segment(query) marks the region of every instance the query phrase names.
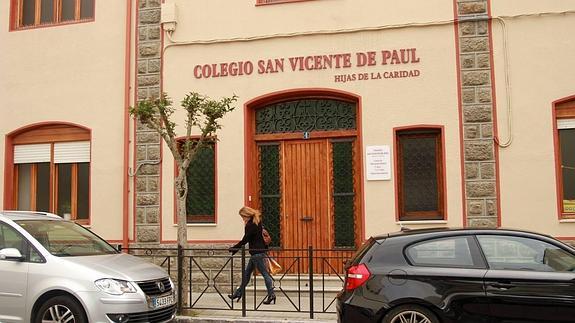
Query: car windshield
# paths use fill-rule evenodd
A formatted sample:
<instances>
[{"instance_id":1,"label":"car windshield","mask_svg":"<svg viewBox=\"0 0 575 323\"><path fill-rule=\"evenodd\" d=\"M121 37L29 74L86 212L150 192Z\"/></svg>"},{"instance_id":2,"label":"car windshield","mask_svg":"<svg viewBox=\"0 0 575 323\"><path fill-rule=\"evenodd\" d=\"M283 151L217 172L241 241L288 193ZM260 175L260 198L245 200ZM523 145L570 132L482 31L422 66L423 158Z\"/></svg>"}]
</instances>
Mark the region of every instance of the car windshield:
<instances>
[{"instance_id":1,"label":"car windshield","mask_svg":"<svg viewBox=\"0 0 575 323\"><path fill-rule=\"evenodd\" d=\"M87 229L73 222L54 220L21 220L16 222L44 246L52 255L62 257L101 255L118 253L115 249L105 241Z\"/></svg>"}]
</instances>

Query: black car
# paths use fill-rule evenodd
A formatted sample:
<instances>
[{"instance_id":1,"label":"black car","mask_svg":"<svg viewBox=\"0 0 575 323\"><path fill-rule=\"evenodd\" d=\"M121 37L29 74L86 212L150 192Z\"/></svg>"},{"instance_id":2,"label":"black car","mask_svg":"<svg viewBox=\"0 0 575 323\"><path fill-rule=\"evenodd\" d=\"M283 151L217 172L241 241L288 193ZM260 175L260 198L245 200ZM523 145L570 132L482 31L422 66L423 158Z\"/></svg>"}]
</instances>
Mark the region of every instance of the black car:
<instances>
[{"instance_id":1,"label":"black car","mask_svg":"<svg viewBox=\"0 0 575 323\"><path fill-rule=\"evenodd\" d=\"M423 230L404 230L400 232L369 238L348 264L344 287L337 297L338 322L364 323L371 322L395 323L512 322L575 322L575 249L549 236L523 231L496 229L427 229Z\"/></svg>"}]
</instances>

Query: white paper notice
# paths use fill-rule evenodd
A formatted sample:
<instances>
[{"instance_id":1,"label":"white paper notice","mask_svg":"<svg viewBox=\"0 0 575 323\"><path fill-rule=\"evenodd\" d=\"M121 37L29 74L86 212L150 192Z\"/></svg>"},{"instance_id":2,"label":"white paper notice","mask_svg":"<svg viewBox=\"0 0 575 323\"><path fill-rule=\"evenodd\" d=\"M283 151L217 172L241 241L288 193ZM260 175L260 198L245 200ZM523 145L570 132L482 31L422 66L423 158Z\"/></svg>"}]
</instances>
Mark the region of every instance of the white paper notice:
<instances>
[{"instance_id":1,"label":"white paper notice","mask_svg":"<svg viewBox=\"0 0 575 323\"><path fill-rule=\"evenodd\" d=\"M390 180L391 178L390 148L390 146L386 145L379 146L366 146L366 158L367 180Z\"/></svg>"}]
</instances>

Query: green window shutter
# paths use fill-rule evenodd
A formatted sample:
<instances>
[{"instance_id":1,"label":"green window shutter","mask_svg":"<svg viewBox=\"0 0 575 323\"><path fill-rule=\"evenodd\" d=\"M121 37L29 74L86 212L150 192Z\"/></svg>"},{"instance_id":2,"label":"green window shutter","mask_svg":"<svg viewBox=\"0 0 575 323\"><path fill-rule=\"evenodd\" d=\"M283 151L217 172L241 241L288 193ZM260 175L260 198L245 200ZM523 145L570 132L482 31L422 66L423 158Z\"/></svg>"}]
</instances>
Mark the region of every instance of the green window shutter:
<instances>
[{"instance_id":1,"label":"green window shutter","mask_svg":"<svg viewBox=\"0 0 575 323\"><path fill-rule=\"evenodd\" d=\"M258 146L259 152L259 176L261 204L264 225L272 238L271 247L279 247L281 239L280 234L280 211L281 207L280 164L280 146L276 143L264 144Z\"/></svg>"},{"instance_id":2,"label":"green window shutter","mask_svg":"<svg viewBox=\"0 0 575 323\"><path fill-rule=\"evenodd\" d=\"M353 155L353 141L332 141L333 185L333 203L334 223L335 247L355 247L355 225L354 221L355 207L355 203Z\"/></svg>"},{"instance_id":3,"label":"green window shutter","mask_svg":"<svg viewBox=\"0 0 575 323\"><path fill-rule=\"evenodd\" d=\"M188 193L186 201L186 207L188 218L188 222L214 222L215 218L215 144L209 144L199 149L187 170L187 175Z\"/></svg>"}]
</instances>

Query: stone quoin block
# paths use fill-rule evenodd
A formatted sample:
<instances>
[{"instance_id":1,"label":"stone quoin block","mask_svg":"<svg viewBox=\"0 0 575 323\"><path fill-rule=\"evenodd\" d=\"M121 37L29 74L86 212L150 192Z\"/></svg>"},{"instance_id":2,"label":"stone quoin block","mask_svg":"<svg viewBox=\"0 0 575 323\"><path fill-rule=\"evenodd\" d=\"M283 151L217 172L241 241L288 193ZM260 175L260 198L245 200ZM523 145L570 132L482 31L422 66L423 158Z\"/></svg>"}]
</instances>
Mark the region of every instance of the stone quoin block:
<instances>
[{"instance_id":1,"label":"stone quoin block","mask_svg":"<svg viewBox=\"0 0 575 323\"><path fill-rule=\"evenodd\" d=\"M479 126L477 125L468 125L464 127L464 135L466 139L475 139L479 137Z\"/></svg>"},{"instance_id":2,"label":"stone quoin block","mask_svg":"<svg viewBox=\"0 0 575 323\"><path fill-rule=\"evenodd\" d=\"M467 210L468 216L480 216L484 215L484 208L483 201L481 200L472 200L467 202Z\"/></svg>"},{"instance_id":3,"label":"stone quoin block","mask_svg":"<svg viewBox=\"0 0 575 323\"><path fill-rule=\"evenodd\" d=\"M155 57L159 56L160 50L160 44L157 42L152 42L154 43L150 43L140 44L139 47L138 52L140 57Z\"/></svg>"},{"instance_id":4,"label":"stone quoin block","mask_svg":"<svg viewBox=\"0 0 575 323\"><path fill-rule=\"evenodd\" d=\"M138 226L137 229L137 233L138 241L141 242L159 242L159 228L157 227L146 227Z\"/></svg>"},{"instance_id":5,"label":"stone quoin block","mask_svg":"<svg viewBox=\"0 0 575 323\"><path fill-rule=\"evenodd\" d=\"M138 170L138 175L159 175L160 166L158 165L145 165L141 166L139 172Z\"/></svg>"},{"instance_id":6,"label":"stone quoin block","mask_svg":"<svg viewBox=\"0 0 575 323\"><path fill-rule=\"evenodd\" d=\"M139 77L138 75L138 86L148 86L155 85L159 84L160 80L160 76L158 75L148 75L144 76L140 75Z\"/></svg>"},{"instance_id":7,"label":"stone quoin block","mask_svg":"<svg viewBox=\"0 0 575 323\"><path fill-rule=\"evenodd\" d=\"M472 141L465 143L465 160L470 161L480 161L493 160L493 143L490 141Z\"/></svg>"},{"instance_id":8,"label":"stone quoin block","mask_svg":"<svg viewBox=\"0 0 575 323\"><path fill-rule=\"evenodd\" d=\"M136 142L139 144L148 143L159 143L160 136L157 133L153 132L141 132L137 134L137 138Z\"/></svg>"},{"instance_id":9,"label":"stone quoin block","mask_svg":"<svg viewBox=\"0 0 575 323\"><path fill-rule=\"evenodd\" d=\"M158 145L152 145L147 147L147 159L150 160L159 160L160 158L160 146Z\"/></svg>"},{"instance_id":10,"label":"stone quoin block","mask_svg":"<svg viewBox=\"0 0 575 323\"><path fill-rule=\"evenodd\" d=\"M140 24L156 24L160 23L161 14L161 10L141 10L139 14L139 20Z\"/></svg>"},{"instance_id":11,"label":"stone quoin block","mask_svg":"<svg viewBox=\"0 0 575 323\"><path fill-rule=\"evenodd\" d=\"M461 45L460 43L462 53L477 52L485 52L489 50L489 45L488 38L486 37L470 37L468 38L461 38Z\"/></svg>"},{"instance_id":12,"label":"stone quoin block","mask_svg":"<svg viewBox=\"0 0 575 323\"><path fill-rule=\"evenodd\" d=\"M462 99L463 103L475 103L476 99L475 88L466 88L468 89L463 89L462 94Z\"/></svg>"},{"instance_id":13,"label":"stone quoin block","mask_svg":"<svg viewBox=\"0 0 575 323\"><path fill-rule=\"evenodd\" d=\"M482 163L480 166L480 170L481 178L484 179L495 179L495 163Z\"/></svg>"},{"instance_id":14,"label":"stone quoin block","mask_svg":"<svg viewBox=\"0 0 575 323\"><path fill-rule=\"evenodd\" d=\"M492 109L490 106L482 105L480 106L466 106L463 108L464 118L464 122L468 123L469 122L490 122L492 119Z\"/></svg>"},{"instance_id":15,"label":"stone quoin block","mask_svg":"<svg viewBox=\"0 0 575 323\"><path fill-rule=\"evenodd\" d=\"M479 167L478 163L466 163L465 166L465 175L466 179L474 179L478 178L479 174Z\"/></svg>"},{"instance_id":16,"label":"stone quoin block","mask_svg":"<svg viewBox=\"0 0 575 323\"><path fill-rule=\"evenodd\" d=\"M159 223L159 207L151 207L146 209L146 219L147 223L154 224Z\"/></svg>"},{"instance_id":17,"label":"stone quoin block","mask_svg":"<svg viewBox=\"0 0 575 323\"><path fill-rule=\"evenodd\" d=\"M460 15L478 14L485 13L486 13L486 3L483 1L476 1L474 2L461 2L460 1L458 10Z\"/></svg>"},{"instance_id":18,"label":"stone quoin block","mask_svg":"<svg viewBox=\"0 0 575 323\"><path fill-rule=\"evenodd\" d=\"M466 185L466 191L468 197L476 198L481 197L495 197L496 189L494 182L468 182Z\"/></svg>"},{"instance_id":19,"label":"stone quoin block","mask_svg":"<svg viewBox=\"0 0 575 323\"><path fill-rule=\"evenodd\" d=\"M494 228L498 227L497 226L497 218L493 217L493 218L484 217L480 218L470 218L472 217L468 218L468 226L473 227Z\"/></svg>"},{"instance_id":20,"label":"stone quoin block","mask_svg":"<svg viewBox=\"0 0 575 323\"><path fill-rule=\"evenodd\" d=\"M159 203L159 196L156 194L138 194L136 201L137 205L143 206L158 205Z\"/></svg>"},{"instance_id":21,"label":"stone quoin block","mask_svg":"<svg viewBox=\"0 0 575 323\"><path fill-rule=\"evenodd\" d=\"M481 127L481 134L482 138L493 138L493 125L491 124L483 124Z\"/></svg>"},{"instance_id":22,"label":"stone quoin block","mask_svg":"<svg viewBox=\"0 0 575 323\"><path fill-rule=\"evenodd\" d=\"M462 85L465 86L473 86L486 85L490 84L490 72L488 71L466 71L462 73Z\"/></svg>"}]
</instances>

